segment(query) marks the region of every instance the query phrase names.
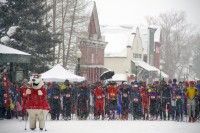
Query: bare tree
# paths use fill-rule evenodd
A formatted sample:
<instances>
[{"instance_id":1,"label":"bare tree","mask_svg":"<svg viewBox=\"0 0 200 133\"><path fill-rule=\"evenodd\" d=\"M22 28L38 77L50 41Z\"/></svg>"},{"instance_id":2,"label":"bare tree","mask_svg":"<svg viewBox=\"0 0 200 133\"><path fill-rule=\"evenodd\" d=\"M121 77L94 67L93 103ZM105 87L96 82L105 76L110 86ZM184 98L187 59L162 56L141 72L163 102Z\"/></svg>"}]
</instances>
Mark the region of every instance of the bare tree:
<instances>
[{"instance_id":1,"label":"bare tree","mask_svg":"<svg viewBox=\"0 0 200 133\"><path fill-rule=\"evenodd\" d=\"M196 35L193 42L194 45L193 50L193 67L192 68L195 73L196 73L196 78L197 76L200 80L200 31L199 34Z\"/></svg>"},{"instance_id":2,"label":"bare tree","mask_svg":"<svg viewBox=\"0 0 200 133\"><path fill-rule=\"evenodd\" d=\"M177 77L177 72L178 70L180 75L182 72L180 72L184 66L184 64L187 64L189 59L191 56L190 42L188 41L190 38L190 29L187 22L186 21L186 17L184 12L168 12L166 13L161 14L157 17L151 17L147 18L147 22L151 25L151 24L156 25L161 28L161 40L160 40L162 45L161 48L161 58L165 61L164 68L163 68L169 76L170 78L174 78L176 75ZM179 75L178 75L179 78L181 76Z\"/></svg>"},{"instance_id":3,"label":"bare tree","mask_svg":"<svg viewBox=\"0 0 200 133\"><path fill-rule=\"evenodd\" d=\"M88 21L89 17L86 10L90 2L90 0L47 0L48 4L52 6L52 10L50 11L48 15L49 16L48 18L51 23L52 27L52 32L59 35L58 37L61 41L61 43L56 44L53 50L55 51L55 56L54 54L55 62L58 63L62 63L64 67L69 67L74 66L77 60L75 59L75 55L77 48L77 37L83 28L84 27L86 27L86 21Z\"/></svg>"},{"instance_id":4,"label":"bare tree","mask_svg":"<svg viewBox=\"0 0 200 133\"><path fill-rule=\"evenodd\" d=\"M64 65L62 66L66 66L68 61L70 48L71 42L73 31L74 24L76 12L77 8L76 10L77 6L77 1L79 0L75 0L73 11L72 16L70 30L69 35L69 39L67 47L67 49L66 62L64 58L64 64L63 62Z\"/></svg>"},{"instance_id":5,"label":"bare tree","mask_svg":"<svg viewBox=\"0 0 200 133\"><path fill-rule=\"evenodd\" d=\"M53 7L52 5L53 9L52 24L52 31L55 36L56 33L56 9L57 5L56 7L57 3L56 5L57 1L58 0L53 0ZM53 51L54 55L53 53L53 57L54 59L55 60L55 54L56 44L54 44ZM54 66L55 61L53 63Z\"/></svg>"}]
</instances>

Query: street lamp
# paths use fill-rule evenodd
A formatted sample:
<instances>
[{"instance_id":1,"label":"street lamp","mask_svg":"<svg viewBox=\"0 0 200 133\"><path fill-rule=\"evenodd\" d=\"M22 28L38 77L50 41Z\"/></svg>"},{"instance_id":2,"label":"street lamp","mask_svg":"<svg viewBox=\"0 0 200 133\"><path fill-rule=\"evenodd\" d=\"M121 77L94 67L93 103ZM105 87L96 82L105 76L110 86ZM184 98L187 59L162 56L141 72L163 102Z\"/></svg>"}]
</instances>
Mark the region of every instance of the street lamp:
<instances>
[{"instance_id":1,"label":"street lamp","mask_svg":"<svg viewBox=\"0 0 200 133\"><path fill-rule=\"evenodd\" d=\"M79 48L76 53L77 61L78 59L77 70L77 75L80 75L80 59L82 55L81 51L80 50Z\"/></svg>"},{"instance_id":2,"label":"street lamp","mask_svg":"<svg viewBox=\"0 0 200 133\"><path fill-rule=\"evenodd\" d=\"M192 74L191 73L192 67L192 63L189 63L188 70L188 75L187 80L189 80Z\"/></svg>"},{"instance_id":3,"label":"street lamp","mask_svg":"<svg viewBox=\"0 0 200 133\"><path fill-rule=\"evenodd\" d=\"M160 71L160 80L161 82L162 74L161 76L161 71L163 67L161 64L159 69Z\"/></svg>"},{"instance_id":4,"label":"street lamp","mask_svg":"<svg viewBox=\"0 0 200 133\"><path fill-rule=\"evenodd\" d=\"M159 68L160 72L160 82L162 78L162 72L163 66L165 63L165 61L161 59L160 60L160 64Z\"/></svg>"}]
</instances>

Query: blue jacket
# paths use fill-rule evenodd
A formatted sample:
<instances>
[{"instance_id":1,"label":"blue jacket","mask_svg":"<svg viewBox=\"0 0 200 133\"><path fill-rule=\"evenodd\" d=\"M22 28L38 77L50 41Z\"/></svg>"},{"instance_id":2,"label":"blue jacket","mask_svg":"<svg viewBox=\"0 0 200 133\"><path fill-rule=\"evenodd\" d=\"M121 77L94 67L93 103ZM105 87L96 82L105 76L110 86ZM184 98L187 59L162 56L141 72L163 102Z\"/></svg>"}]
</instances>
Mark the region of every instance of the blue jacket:
<instances>
[{"instance_id":1,"label":"blue jacket","mask_svg":"<svg viewBox=\"0 0 200 133\"><path fill-rule=\"evenodd\" d=\"M200 90L200 84L197 84L196 87L198 90L199 92Z\"/></svg>"},{"instance_id":2,"label":"blue jacket","mask_svg":"<svg viewBox=\"0 0 200 133\"><path fill-rule=\"evenodd\" d=\"M121 95L118 95L117 108L117 113L120 114L122 113L122 100Z\"/></svg>"},{"instance_id":3,"label":"blue jacket","mask_svg":"<svg viewBox=\"0 0 200 133\"><path fill-rule=\"evenodd\" d=\"M0 85L0 107L3 107L4 105L4 90Z\"/></svg>"}]
</instances>

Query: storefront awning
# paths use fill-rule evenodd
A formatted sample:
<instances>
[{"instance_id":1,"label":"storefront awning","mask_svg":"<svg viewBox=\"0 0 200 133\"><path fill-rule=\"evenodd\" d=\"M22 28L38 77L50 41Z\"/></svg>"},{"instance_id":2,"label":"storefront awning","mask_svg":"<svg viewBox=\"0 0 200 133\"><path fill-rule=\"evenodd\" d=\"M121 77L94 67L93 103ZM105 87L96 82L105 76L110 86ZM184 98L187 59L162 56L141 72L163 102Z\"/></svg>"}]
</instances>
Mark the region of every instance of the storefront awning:
<instances>
[{"instance_id":1,"label":"storefront awning","mask_svg":"<svg viewBox=\"0 0 200 133\"><path fill-rule=\"evenodd\" d=\"M161 75L161 77L166 78L170 77L165 73L166 72L161 71L157 68L153 66L152 66L147 63L143 61L138 61L132 60L133 63L137 64L137 66L139 66L144 69L148 71L149 72L157 72L158 75L162 74Z\"/></svg>"},{"instance_id":2,"label":"storefront awning","mask_svg":"<svg viewBox=\"0 0 200 133\"><path fill-rule=\"evenodd\" d=\"M158 69L156 67L152 66L147 63L143 61L138 61L132 60L133 63L137 64L137 66L141 67L146 70L150 72L151 71L158 71Z\"/></svg>"},{"instance_id":3,"label":"storefront awning","mask_svg":"<svg viewBox=\"0 0 200 133\"><path fill-rule=\"evenodd\" d=\"M0 44L0 63L5 63L9 62L18 63L30 63L30 58L31 58L30 54L26 53L16 49Z\"/></svg>"}]
</instances>

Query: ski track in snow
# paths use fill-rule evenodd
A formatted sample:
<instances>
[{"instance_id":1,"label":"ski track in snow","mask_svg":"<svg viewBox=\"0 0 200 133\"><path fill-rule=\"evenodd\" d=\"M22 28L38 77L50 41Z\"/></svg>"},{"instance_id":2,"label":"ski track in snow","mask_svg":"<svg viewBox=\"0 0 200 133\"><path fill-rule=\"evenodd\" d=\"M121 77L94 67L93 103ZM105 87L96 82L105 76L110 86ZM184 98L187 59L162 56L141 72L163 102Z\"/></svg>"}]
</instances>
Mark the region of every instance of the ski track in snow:
<instances>
[{"instance_id":1,"label":"ski track in snow","mask_svg":"<svg viewBox=\"0 0 200 133\"><path fill-rule=\"evenodd\" d=\"M61 121L63 120L55 121L47 121L46 126L47 131L41 131L37 128L35 131L31 131L27 122L27 130L24 130L25 125L25 121L22 121L14 119L15 120L1 120L0 123L0 133L35 133L40 132L51 133L199 133L200 131L200 123L196 122L197 123L176 122L172 121L144 121L140 120L132 121L93 121L95 120L79 121L74 120L68 121ZM38 124L37 122L37 126L38 128Z\"/></svg>"}]
</instances>

